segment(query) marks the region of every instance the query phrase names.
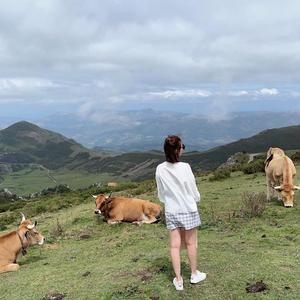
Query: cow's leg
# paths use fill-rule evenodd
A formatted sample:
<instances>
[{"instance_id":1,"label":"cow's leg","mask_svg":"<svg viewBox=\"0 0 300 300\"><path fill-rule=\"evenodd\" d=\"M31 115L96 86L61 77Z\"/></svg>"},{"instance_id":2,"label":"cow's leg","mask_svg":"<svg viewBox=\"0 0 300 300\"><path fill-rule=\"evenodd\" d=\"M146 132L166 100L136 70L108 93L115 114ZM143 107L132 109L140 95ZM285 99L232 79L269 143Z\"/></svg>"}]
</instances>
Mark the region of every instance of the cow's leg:
<instances>
[{"instance_id":1,"label":"cow's leg","mask_svg":"<svg viewBox=\"0 0 300 300\"><path fill-rule=\"evenodd\" d=\"M107 223L110 225L117 224L121 222L121 220L109 219L108 218Z\"/></svg>"},{"instance_id":2,"label":"cow's leg","mask_svg":"<svg viewBox=\"0 0 300 300\"><path fill-rule=\"evenodd\" d=\"M267 179L267 201L270 201L274 194L273 183L272 181L271 183L271 181Z\"/></svg>"},{"instance_id":3,"label":"cow's leg","mask_svg":"<svg viewBox=\"0 0 300 300\"><path fill-rule=\"evenodd\" d=\"M145 222L141 221L133 221L132 223L140 226L141 225Z\"/></svg>"},{"instance_id":4,"label":"cow's leg","mask_svg":"<svg viewBox=\"0 0 300 300\"><path fill-rule=\"evenodd\" d=\"M150 216L150 217L145 215L144 213L141 218L143 220L132 222L135 224L139 225L144 224L148 224L155 223L157 220L158 219L154 216Z\"/></svg>"},{"instance_id":5,"label":"cow's leg","mask_svg":"<svg viewBox=\"0 0 300 300\"><path fill-rule=\"evenodd\" d=\"M149 224L153 223L157 221L156 217L151 217L147 219L142 221L142 223Z\"/></svg>"},{"instance_id":6,"label":"cow's leg","mask_svg":"<svg viewBox=\"0 0 300 300\"><path fill-rule=\"evenodd\" d=\"M11 264L3 265L0 266L0 273L10 272L19 270L19 265L14 263Z\"/></svg>"}]
</instances>

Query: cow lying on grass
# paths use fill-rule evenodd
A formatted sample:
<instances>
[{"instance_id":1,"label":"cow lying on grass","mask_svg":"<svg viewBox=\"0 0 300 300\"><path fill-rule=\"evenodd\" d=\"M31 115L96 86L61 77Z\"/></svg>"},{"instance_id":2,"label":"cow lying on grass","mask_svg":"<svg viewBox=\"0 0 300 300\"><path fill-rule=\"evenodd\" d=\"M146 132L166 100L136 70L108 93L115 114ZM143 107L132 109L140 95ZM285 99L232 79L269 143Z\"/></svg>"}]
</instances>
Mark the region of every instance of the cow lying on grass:
<instances>
[{"instance_id":1,"label":"cow lying on grass","mask_svg":"<svg viewBox=\"0 0 300 300\"><path fill-rule=\"evenodd\" d=\"M267 158L265 162L265 169L267 184L267 197L269 201L274 190L278 192L278 199L283 201L284 207L293 207L294 191L300 189L300 187L293 184L293 179L296 173L295 167L292 161L289 157L285 155L283 150L279 148L270 148L267 154Z\"/></svg>"},{"instance_id":2,"label":"cow lying on grass","mask_svg":"<svg viewBox=\"0 0 300 300\"><path fill-rule=\"evenodd\" d=\"M36 244L42 245L44 242L44 237L35 229L36 223L34 225L30 220L26 220L24 214L22 214L22 219L20 225L17 230L11 232L0 236L0 273L3 273L12 271L16 271L19 269L19 265L16 263L22 254L25 255L29 246Z\"/></svg>"},{"instance_id":3,"label":"cow lying on grass","mask_svg":"<svg viewBox=\"0 0 300 300\"><path fill-rule=\"evenodd\" d=\"M147 223L148 224L156 222L159 218L161 211L161 206L152 202L145 200L134 198L118 197L120 196L115 197L107 196L103 194L96 195L98 196L93 196L95 199L96 208L95 211L96 214L102 214L105 218L108 224L113 224L118 223L123 221L130 222L137 224Z\"/></svg>"}]
</instances>

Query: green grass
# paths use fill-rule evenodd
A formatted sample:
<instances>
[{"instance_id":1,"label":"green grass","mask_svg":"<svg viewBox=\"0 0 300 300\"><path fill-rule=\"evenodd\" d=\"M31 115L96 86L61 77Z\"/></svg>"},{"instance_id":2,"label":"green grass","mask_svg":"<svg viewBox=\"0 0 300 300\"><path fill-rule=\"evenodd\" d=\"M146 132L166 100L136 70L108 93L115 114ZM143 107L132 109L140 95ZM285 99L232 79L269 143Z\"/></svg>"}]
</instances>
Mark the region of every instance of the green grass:
<instances>
[{"instance_id":1,"label":"green grass","mask_svg":"<svg viewBox=\"0 0 300 300\"><path fill-rule=\"evenodd\" d=\"M185 282L185 290L181 292L174 291L171 281L173 277L168 247L168 232L163 224L144 225L140 227L126 223L109 226L93 214L94 205L93 200L54 212L40 214L33 218L39 221L38 227L49 241L42 247L32 247L27 255L20 260L21 269L17 272L1 274L0 289L0 299L10 300L19 299L42 299L45 295L56 292L65 293L67 299L226 299L300 299L300 242L298 234L300 230L300 193L296 198L295 208L288 210L274 200L267 204L266 210L260 218L232 217L234 211L239 212L244 191L266 191L264 174L244 175L240 172L235 172L229 178L222 181L210 182L208 176L196 178L202 195L200 208L203 225L199 231L198 242L198 251L199 269L207 272L208 276L206 281L197 285L189 285L188 280L190 274L187 254L183 253L182 269ZM269 288L265 293L247 294L245 290L246 284L264 280ZM156 193L149 183L140 188L139 192L147 192L139 197L156 201ZM63 230L63 235L54 234L58 220ZM75 194L61 195L62 200L72 196L77 202L79 195ZM10 224L9 229L15 228L15 224ZM91 236L85 239L79 237L83 236ZM90 272L87 276L83 276L86 272Z\"/></svg>"},{"instance_id":2,"label":"green grass","mask_svg":"<svg viewBox=\"0 0 300 300\"><path fill-rule=\"evenodd\" d=\"M27 168L7 175L1 175L4 179L0 184L0 188L7 188L11 191L20 195L24 195L40 191L46 187L53 187L57 184L48 177L48 173L46 170L34 169ZM97 182L105 182L109 181L113 179L118 181L118 178L105 173L97 174L92 174L84 172L76 171L71 171L63 169L58 170L50 172L50 175L55 178L58 184L65 184L69 185L73 189L83 188Z\"/></svg>"}]
</instances>

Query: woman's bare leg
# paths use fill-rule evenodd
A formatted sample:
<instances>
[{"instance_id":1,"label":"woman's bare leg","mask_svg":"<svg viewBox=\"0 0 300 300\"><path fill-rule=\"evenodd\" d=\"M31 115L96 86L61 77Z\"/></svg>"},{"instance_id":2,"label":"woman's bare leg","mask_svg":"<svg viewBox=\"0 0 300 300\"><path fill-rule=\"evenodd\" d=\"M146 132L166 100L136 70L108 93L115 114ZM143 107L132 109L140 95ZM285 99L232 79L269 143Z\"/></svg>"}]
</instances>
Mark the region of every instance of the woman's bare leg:
<instances>
[{"instance_id":1,"label":"woman's bare leg","mask_svg":"<svg viewBox=\"0 0 300 300\"><path fill-rule=\"evenodd\" d=\"M192 274L196 274L197 268L197 249L196 245L197 241L197 228L192 228L194 229L186 230L185 233L185 239L187 250L187 252L190 264Z\"/></svg>"},{"instance_id":2,"label":"woman's bare leg","mask_svg":"<svg viewBox=\"0 0 300 300\"><path fill-rule=\"evenodd\" d=\"M180 251L181 244L181 240L180 229L179 228L175 228L177 229L170 230L170 251L173 268L176 276L177 281L182 281L181 270Z\"/></svg>"}]
</instances>

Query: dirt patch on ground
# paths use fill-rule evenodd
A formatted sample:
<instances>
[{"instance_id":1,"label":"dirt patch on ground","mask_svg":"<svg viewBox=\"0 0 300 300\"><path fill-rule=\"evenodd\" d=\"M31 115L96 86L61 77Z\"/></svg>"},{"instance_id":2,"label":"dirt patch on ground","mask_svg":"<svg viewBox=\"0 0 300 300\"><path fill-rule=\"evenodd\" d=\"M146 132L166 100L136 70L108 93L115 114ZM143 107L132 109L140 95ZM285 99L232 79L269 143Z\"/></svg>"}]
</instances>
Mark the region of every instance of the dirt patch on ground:
<instances>
[{"instance_id":1,"label":"dirt patch on ground","mask_svg":"<svg viewBox=\"0 0 300 300\"><path fill-rule=\"evenodd\" d=\"M267 283L266 285L263 281L259 281L253 284L249 284L248 282L246 289L247 293L253 293L262 292L266 290L268 290L268 288Z\"/></svg>"},{"instance_id":2,"label":"dirt patch on ground","mask_svg":"<svg viewBox=\"0 0 300 300\"><path fill-rule=\"evenodd\" d=\"M83 272L82 276L85 277L89 276L91 273L92 272L88 271L84 273Z\"/></svg>"},{"instance_id":3,"label":"dirt patch on ground","mask_svg":"<svg viewBox=\"0 0 300 300\"><path fill-rule=\"evenodd\" d=\"M79 231L74 231L72 232L67 234L67 237L74 240L84 240L89 239L93 236L94 232L92 229L87 229L89 228Z\"/></svg>"},{"instance_id":4,"label":"dirt patch on ground","mask_svg":"<svg viewBox=\"0 0 300 300\"><path fill-rule=\"evenodd\" d=\"M57 250L59 247L60 246L56 243L52 243L54 244L47 244L43 247L48 250L48 249L51 250Z\"/></svg>"},{"instance_id":5,"label":"dirt patch on ground","mask_svg":"<svg viewBox=\"0 0 300 300\"><path fill-rule=\"evenodd\" d=\"M52 293L54 294L50 294L46 296L43 298L41 299L44 300L59 300L63 299L66 295L61 293Z\"/></svg>"},{"instance_id":6,"label":"dirt patch on ground","mask_svg":"<svg viewBox=\"0 0 300 300\"><path fill-rule=\"evenodd\" d=\"M152 270L148 268L144 268L146 269L139 270L136 274L140 279L142 282L146 282L152 279L153 275L153 270Z\"/></svg>"},{"instance_id":7,"label":"dirt patch on ground","mask_svg":"<svg viewBox=\"0 0 300 300\"><path fill-rule=\"evenodd\" d=\"M152 279L153 276L156 272L156 270L152 268L144 268L134 272L130 272L126 271L119 273L119 275L117 276L126 277L131 276L137 278L139 278L142 282L146 282Z\"/></svg>"},{"instance_id":8,"label":"dirt patch on ground","mask_svg":"<svg viewBox=\"0 0 300 300\"><path fill-rule=\"evenodd\" d=\"M136 296L143 293L143 292L139 287L139 286L132 284L134 285L128 285L123 288L121 288L113 293L112 295L111 295L113 299L113 296L119 297L126 298L133 296Z\"/></svg>"}]
</instances>

